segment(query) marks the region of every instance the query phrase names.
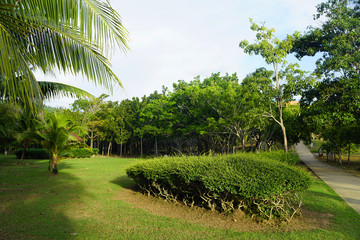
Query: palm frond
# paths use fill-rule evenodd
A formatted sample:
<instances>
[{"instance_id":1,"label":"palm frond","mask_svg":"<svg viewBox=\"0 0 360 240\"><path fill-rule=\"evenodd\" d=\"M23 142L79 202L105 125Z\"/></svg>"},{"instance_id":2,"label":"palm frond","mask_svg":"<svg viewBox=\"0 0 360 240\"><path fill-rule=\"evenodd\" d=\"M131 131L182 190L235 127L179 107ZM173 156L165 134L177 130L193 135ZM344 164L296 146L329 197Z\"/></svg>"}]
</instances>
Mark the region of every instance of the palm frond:
<instances>
[{"instance_id":1,"label":"palm frond","mask_svg":"<svg viewBox=\"0 0 360 240\"><path fill-rule=\"evenodd\" d=\"M4 80L4 90L2 98L6 96L10 99L22 99L31 107L35 107L34 99L42 99L40 88L32 72L33 68L41 68L44 72L56 68L66 73L81 74L90 80L111 90L114 83L122 86L120 81L111 69L108 58L111 51L115 46L126 52L128 48L128 33L122 24L119 14L111 7L109 3L97 0L3 0L0 4L0 62L0 74Z\"/></svg>"},{"instance_id":2,"label":"palm frond","mask_svg":"<svg viewBox=\"0 0 360 240\"><path fill-rule=\"evenodd\" d=\"M53 82L43 81L39 81L38 83L45 98L48 99L54 98L59 96L66 97L75 97L79 98L84 97L94 99L95 97L91 94L79 88L65 84Z\"/></svg>"}]
</instances>

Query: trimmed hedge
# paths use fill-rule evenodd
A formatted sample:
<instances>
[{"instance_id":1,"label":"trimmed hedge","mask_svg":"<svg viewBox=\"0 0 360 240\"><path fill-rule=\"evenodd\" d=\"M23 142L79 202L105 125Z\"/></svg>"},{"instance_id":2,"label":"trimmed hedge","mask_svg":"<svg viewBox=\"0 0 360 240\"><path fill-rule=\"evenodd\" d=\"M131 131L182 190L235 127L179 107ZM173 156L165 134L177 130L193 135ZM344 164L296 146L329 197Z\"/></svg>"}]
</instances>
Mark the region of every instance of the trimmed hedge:
<instances>
[{"instance_id":1,"label":"trimmed hedge","mask_svg":"<svg viewBox=\"0 0 360 240\"><path fill-rule=\"evenodd\" d=\"M127 169L127 173L139 186L146 193L176 201L180 200L187 205L192 206L196 205L227 212L235 209L239 209L251 215L255 214L265 219L276 217L289 220L300 211L301 201L298 197L298 193L307 189L310 185L311 179L309 173L288 164L296 161L287 154L238 154L212 157L206 156L178 157L158 158L137 164Z\"/></svg>"},{"instance_id":2,"label":"trimmed hedge","mask_svg":"<svg viewBox=\"0 0 360 240\"><path fill-rule=\"evenodd\" d=\"M100 149L94 148L93 149L87 148L76 148L69 150L70 151L65 154L64 153L64 157L73 158L88 158L92 156L93 155L97 155L99 150Z\"/></svg>"},{"instance_id":3,"label":"trimmed hedge","mask_svg":"<svg viewBox=\"0 0 360 240\"><path fill-rule=\"evenodd\" d=\"M265 152L259 153L236 153L235 155L240 158L264 160L276 161L290 165L294 165L299 164L300 160L297 154L293 154L291 153L287 154L280 150L280 151Z\"/></svg>"},{"instance_id":4,"label":"trimmed hedge","mask_svg":"<svg viewBox=\"0 0 360 240\"><path fill-rule=\"evenodd\" d=\"M25 151L24 159L49 159L50 156L47 150L42 148L27 148ZM15 151L15 154L18 159L20 159L22 155L23 149L19 149Z\"/></svg>"}]
</instances>

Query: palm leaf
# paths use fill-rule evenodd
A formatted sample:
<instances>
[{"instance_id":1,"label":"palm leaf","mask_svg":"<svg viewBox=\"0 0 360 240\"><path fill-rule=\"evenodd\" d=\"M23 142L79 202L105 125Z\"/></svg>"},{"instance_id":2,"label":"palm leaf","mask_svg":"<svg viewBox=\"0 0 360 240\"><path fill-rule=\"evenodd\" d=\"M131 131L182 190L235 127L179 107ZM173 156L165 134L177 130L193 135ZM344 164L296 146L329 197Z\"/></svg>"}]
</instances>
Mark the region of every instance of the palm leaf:
<instances>
[{"instance_id":1,"label":"palm leaf","mask_svg":"<svg viewBox=\"0 0 360 240\"><path fill-rule=\"evenodd\" d=\"M59 96L66 97L75 97L79 98L84 97L94 99L95 97L91 94L81 89L68 85L60 83L43 81L39 81L38 83L45 98L47 99L54 98Z\"/></svg>"},{"instance_id":2,"label":"palm leaf","mask_svg":"<svg viewBox=\"0 0 360 240\"><path fill-rule=\"evenodd\" d=\"M40 68L45 72L57 68L66 73L81 74L90 80L111 90L114 83L121 85L120 81L111 69L108 58L113 48L117 47L126 52L128 48L128 33L122 24L118 13L111 7L109 3L96 0L3 0L0 4L0 62L1 60L0 73L4 78L5 94L14 100L21 98L31 107L35 107L33 99L42 99L40 88L32 72L34 68Z\"/></svg>"}]
</instances>

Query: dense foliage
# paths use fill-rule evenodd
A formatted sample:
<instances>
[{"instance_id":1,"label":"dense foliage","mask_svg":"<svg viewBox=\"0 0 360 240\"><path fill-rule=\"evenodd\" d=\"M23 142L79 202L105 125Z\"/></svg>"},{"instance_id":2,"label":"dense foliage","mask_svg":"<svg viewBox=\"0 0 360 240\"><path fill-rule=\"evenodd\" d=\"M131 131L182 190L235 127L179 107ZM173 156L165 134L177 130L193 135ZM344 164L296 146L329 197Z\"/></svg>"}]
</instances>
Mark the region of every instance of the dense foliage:
<instances>
[{"instance_id":1,"label":"dense foliage","mask_svg":"<svg viewBox=\"0 0 360 240\"><path fill-rule=\"evenodd\" d=\"M299 58L306 56L320 56L317 63L315 72L321 76L323 80L314 87L307 90L303 95L301 101L301 110L304 121L314 133L318 134L327 142L323 147L327 152L337 153L340 164L342 151L347 150L349 155L354 144L360 144L360 136L359 132L360 126L360 52L360 2L357 0L329 0L317 6L317 12L316 19L323 17L324 20L320 26L316 27L311 27L296 43L293 50Z\"/></svg>"},{"instance_id":2,"label":"dense foliage","mask_svg":"<svg viewBox=\"0 0 360 240\"><path fill-rule=\"evenodd\" d=\"M192 206L196 205L227 212L235 209L239 209L249 214L254 214L266 219L277 217L289 220L300 210L301 202L297 194L310 186L310 177L308 173L288 164L298 162L298 157L278 152L269 154L238 154L215 156L172 157L149 160L135 165L127 169L127 173L139 186L146 193L164 197L170 200L181 201L187 205Z\"/></svg>"},{"instance_id":3,"label":"dense foliage","mask_svg":"<svg viewBox=\"0 0 360 240\"><path fill-rule=\"evenodd\" d=\"M269 109L269 104L275 104L272 94L266 93L266 89L270 89L272 72L263 69L259 69L250 74L240 83L236 74L222 76L218 73L202 80L198 76L191 82L179 81L173 85L173 91L164 88L161 93L155 92L142 98L127 99L120 102L104 101L107 96L103 95L94 100L75 100L71 110L64 110L77 124L87 126L88 134L80 135L87 141L90 146L99 148L101 154L136 155L165 155L178 154L231 153L238 151L262 151L280 147L283 141L281 129L273 120L262 115ZM291 145L299 141L302 129L293 123L299 123L299 105L290 105L284 109L284 123L288 128L288 140ZM296 109L288 112L288 108Z\"/></svg>"},{"instance_id":4,"label":"dense foliage","mask_svg":"<svg viewBox=\"0 0 360 240\"><path fill-rule=\"evenodd\" d=\"M88 158L94 155L97 155L99 150L100 149L94 148L93 149L87 148L75 148L68 150L63 156L67 158Z\"/></svg>"}]
</instances>

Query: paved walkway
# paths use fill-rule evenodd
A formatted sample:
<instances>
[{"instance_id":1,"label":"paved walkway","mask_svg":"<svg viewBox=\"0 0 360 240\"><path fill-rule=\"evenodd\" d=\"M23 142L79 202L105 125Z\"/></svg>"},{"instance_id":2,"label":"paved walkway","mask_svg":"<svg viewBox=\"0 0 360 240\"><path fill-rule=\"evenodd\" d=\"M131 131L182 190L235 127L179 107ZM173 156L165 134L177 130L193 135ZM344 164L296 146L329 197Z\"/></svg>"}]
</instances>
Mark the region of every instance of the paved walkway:
<instances>
[{"instance_id":1,"label":"paved walkway","mask_svg":"<svg viewBox=\"0 0 360 240\"><path fill-rule=\"evenodd\" d=\"M304 162L315 174L325 182L338 194L352 207L360 214L360 177L355 176L344 171L342 169L331 166L316 159L307 147L302 143L300 143L295 146L295 148L300 157L300 160Z\"/></svg>"}]
</instances>

